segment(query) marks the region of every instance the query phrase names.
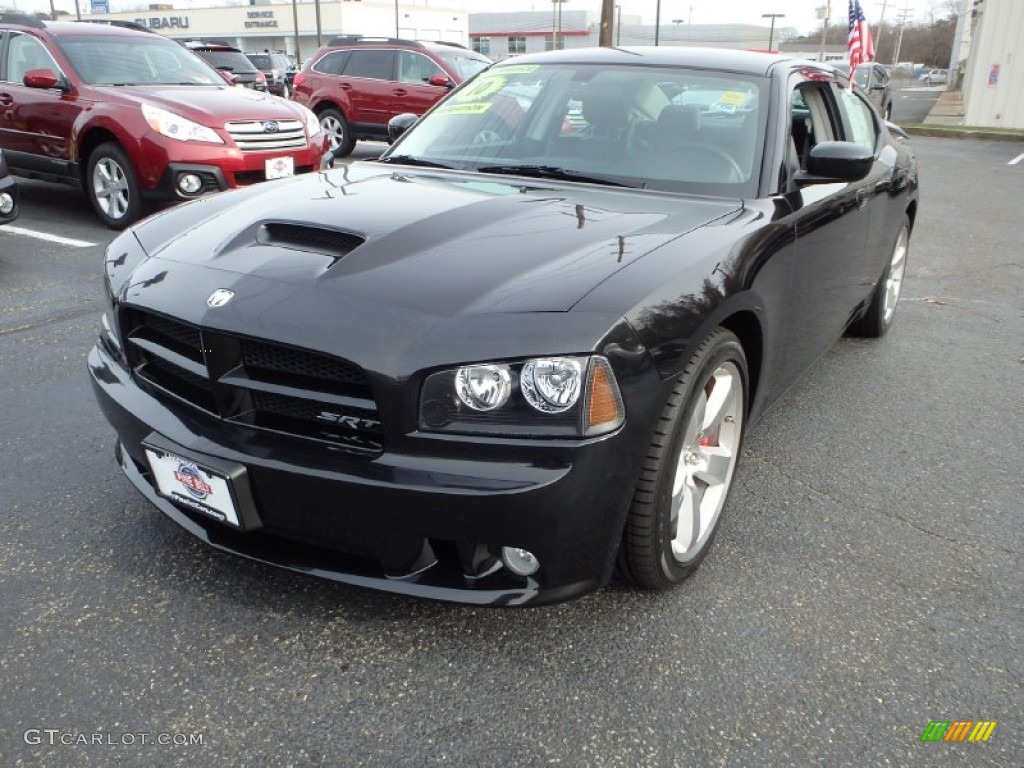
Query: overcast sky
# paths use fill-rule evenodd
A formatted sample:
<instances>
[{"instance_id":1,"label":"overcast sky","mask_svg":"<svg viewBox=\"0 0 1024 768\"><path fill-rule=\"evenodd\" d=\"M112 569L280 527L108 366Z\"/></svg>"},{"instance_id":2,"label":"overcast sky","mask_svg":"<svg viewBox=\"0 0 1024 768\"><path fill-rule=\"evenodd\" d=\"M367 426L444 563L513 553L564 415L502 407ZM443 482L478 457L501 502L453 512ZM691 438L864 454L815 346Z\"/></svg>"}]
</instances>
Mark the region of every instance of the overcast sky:
<instances>
[{"instance_id":1,"label":"overcast sky","mask_svg":"<svg viewBox=\"0 0 1024 768\"><path fill-rule=\"evenodd\" d=\"M826 0L661 0L661 22L667 26L677 19L695 24L722 23L768 24L768 20L761 17L763 13L780 13L786 16L776 20L776 28L793 27L802 33L808 33L821 28L816 16L816 8L825 4ZM412 5L463 5L473 12L527 10L551 10L552 0L398 0ZM645 23L654 23L657 0L617 0L623 13L643 16ZM895 20L897 8L916 9L919 13L926 10L937 0L884 0L886 19ZM50 0L0 0L0 8L13 6L21 10L49 11ZM877 25L883 9L883 0L859 0L871 26ZM586 9L598 12L601 4L599 0L566 0L562 10ZM847 11L847 0L831 0L833 24L844 23ZM173 3L176 8L229 4L215 0L157 0ZM111 10L118 11L146 5L146 0L110 0ZM74 11L74 0L52 0L58 10ZM89 0L79 0L82 10L88 10Z\"/></svg>"}]
</instances>

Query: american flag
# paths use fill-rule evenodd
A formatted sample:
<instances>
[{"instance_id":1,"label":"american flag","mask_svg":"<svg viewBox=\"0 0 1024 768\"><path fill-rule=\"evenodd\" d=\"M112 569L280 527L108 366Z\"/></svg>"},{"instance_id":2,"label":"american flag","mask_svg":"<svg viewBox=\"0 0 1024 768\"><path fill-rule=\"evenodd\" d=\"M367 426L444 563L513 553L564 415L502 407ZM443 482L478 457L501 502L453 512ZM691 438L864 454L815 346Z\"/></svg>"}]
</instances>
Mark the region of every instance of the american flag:
<instances>
[{"instance_id":1,"label":"american flag","mask_svg":"<svg viewBox=\"0 0 1024 768\"><path fill-rule=\"evenodd\" d=\"M851 82L853 73L857 66L866 61L872 61L874 57L874 47L869 25L862 11L859 0L850 0L849 7L848 45L851 77Z\"/></svg>"}]
</instances>

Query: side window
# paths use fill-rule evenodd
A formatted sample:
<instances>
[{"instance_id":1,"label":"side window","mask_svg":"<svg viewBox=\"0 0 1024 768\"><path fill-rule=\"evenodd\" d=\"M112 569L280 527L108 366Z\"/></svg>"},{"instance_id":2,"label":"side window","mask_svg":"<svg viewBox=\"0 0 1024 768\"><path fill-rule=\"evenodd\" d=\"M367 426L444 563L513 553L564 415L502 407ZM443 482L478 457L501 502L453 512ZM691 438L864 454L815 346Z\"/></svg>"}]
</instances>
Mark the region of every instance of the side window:
<instances>
[{"instance_id":1,"label":"side window","mask_svg":"<svg viewBox=\"0 0 1024 768\"><path fill-rule=\"evenodd\" d=\"M338 51L329 53L320 59L313 67L314 71L331 75L341 75L349 58L349 51Z\"/></svg>"},{"instance_id":2,"label":"side window","mask_svg":"<svg viewBox=\"0 0 1024 768\"><path fill-rule=\"evenodd\" d=\"M48 69L60 76L61 71L42 43L30 36L20 33L12 33L9 39L6 62L7 81L22 84L26 71L33 69Z\"/></svg>"},{"instance_id":3,"label":"side window","mask_svg":"<svg viewBox=\"0 0 1024 768\"><path fill-rule=\"evenodd\" d=\"M404 83L426 85L431 77L438 74L448 77L432 60L421 54L409 51L399 51L399 73L398 80Z\"/></svg>"},{"instance_id":4,"label":"side window","mask_svg":"<svg viewBox=\"0 0 1024 768\"><path fill-rule=\"evenodd\" d=\"M848 128L846 139L873 151L877 140L877 132L871 108L864 102L860 96L845 89L840 89L840 102L845 115Z\"/></svg>"},{"instance_id":5,"label":"side window","mask_svg":"<svg viewBox=\"0 0 1024 768\"><path fill-rule=\"evenodd\" d=\"M787 149L791 154L791 164L799 169L805 169L810 150L819 142L834 140L839 137L839 120L824 89L819 86L805 86L795 88L791 97L791 147Z\"/></svg>"},{"instance_id":6,"label":"side window","mask_svg":"<svg viewBox=\"0 0 1024 768\"><path fill-rule=\"evenodd\" d=\"M393 78L394 51L382 50L353 50L343 72L345 76L381 80L389 80Z\"/></svg>"}]
</instances>

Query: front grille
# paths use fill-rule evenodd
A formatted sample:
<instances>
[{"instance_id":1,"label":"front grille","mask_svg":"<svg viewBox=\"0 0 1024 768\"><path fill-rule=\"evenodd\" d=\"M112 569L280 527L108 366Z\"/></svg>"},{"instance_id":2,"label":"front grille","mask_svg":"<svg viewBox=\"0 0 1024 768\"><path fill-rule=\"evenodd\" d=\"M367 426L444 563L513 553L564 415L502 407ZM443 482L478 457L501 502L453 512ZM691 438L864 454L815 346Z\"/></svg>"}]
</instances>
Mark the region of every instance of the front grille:
<instances>
[{"instance_id":1,"label":"front grille","mask_svg":"<svg viewBox=\"0 0 1024 768\"><path fill-rule=\"evenodd\" d=\"M199 327L151 312L125 307L120 322L125 334L128 362L137 381L159 395L233 424L313 441L356 454L374 456L383 451L383 431L368 378L361 368L346 360L310 350Z\"/></svg>"},{"instance_id":2,"label":"front grille","mask_svg":"<svg viewBox=\"0 0 1024 768\"><path fill-rule=\"evenodd\" d=\"M240 149L244 151L271 151L275 150L305 148L307 143L303 122L296 120L252 120L228 123L225 128Z\"/></svg>"}]
</instances>

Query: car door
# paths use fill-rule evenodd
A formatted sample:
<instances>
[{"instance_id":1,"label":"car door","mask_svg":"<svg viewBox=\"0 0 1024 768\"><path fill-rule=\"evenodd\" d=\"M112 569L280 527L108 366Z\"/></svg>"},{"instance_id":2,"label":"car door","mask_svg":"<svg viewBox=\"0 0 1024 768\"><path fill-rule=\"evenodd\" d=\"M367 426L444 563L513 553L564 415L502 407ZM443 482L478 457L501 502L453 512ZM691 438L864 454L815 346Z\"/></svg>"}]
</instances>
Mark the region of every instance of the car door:
<instances>
[{"instance_id":1,"label":"car door","mask_svg":"<svg viewBox=\"0 0 1024 768\"><path fill-rule=\"evenodd\" d=\"M393 91L395 87L395 50L369 48L352 50L337 86L348 95L351 111L347 118L357 132L364 130L379 132L385 130L387 122L392 116Z\"/></svg>"},{"instance_id":2,"label":"car door","mask_svg":"<svg viewBox=\"0 0 1024 768\"><path fill-rule=\"evenodd\" d=\"M4 146L11 167L65 175L68 171L70 133L77 111L74 97L60 88L31 88L24 85L23 79L26 71L33 69L48 69L63 81L67 82L60 67L38 39L22 32L10 31L7 35L0 88L0 146Z\"/></svg>"},{"instance_id":3,"label":"car door","mask_svg":"<svg viewBox=\"0 0 1024 768\"><path fill-rule=\"evenodd\" d=\"M786 221L793 227L793 242L788 248L791 266L790 299L782 330L785 339L783 353L786 381L774 382L781 392L841 335L864 291L863 256L869 225L865 187L868 182L796 183L792 180L805 168L810 151L818 142L842 140L845 134L838 103L838 88L834 82L798 80L792 84L790 127L783 155L788 157L788 176L782 201L791 211Z\"/></svg>"},{"instance_id":4,"label":"car door","mask_svg":"<svg viewBox=\"0 0 1024 768\"><path fill-rule=\"evenodd\" d=\"M871 150L875 156L871 171L858 185L862 189L869 220L865 248L860 261L858 280L867 287L862 298L866 298L875 282L881 276L903 218L903 209L887 203L888 196L901 194L906 188L906 171L897 166L897 151L881 140L882 132L876 116L860 94L840 89L839 102L845 139Z\"/></svg>"},{"instance_id":5,"label":"car door","mask_svg":"<svg viewBox=\"0 0 1024 768\"><path fill-rule=\"evenodd\" d=\"M428 57L415 51L401 50L398 52L398 82L393 92L394 99L392 107L393 115L409 112L422 115L441 98L448 93L449 88L443 85L432 85L428 82L432 76L439 75L450 81L448 74L436 63Z\"/></svg>"}]
</instances>

